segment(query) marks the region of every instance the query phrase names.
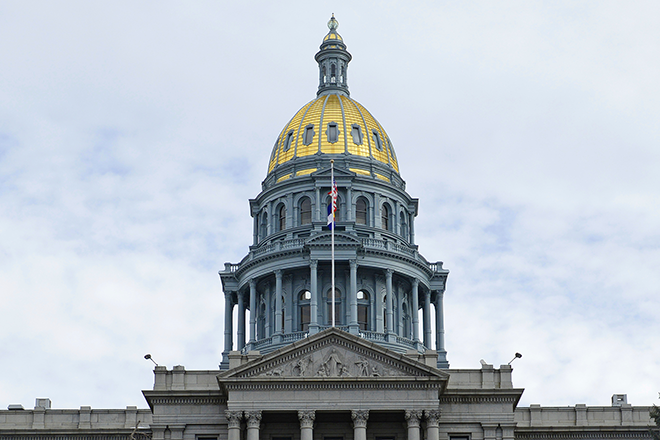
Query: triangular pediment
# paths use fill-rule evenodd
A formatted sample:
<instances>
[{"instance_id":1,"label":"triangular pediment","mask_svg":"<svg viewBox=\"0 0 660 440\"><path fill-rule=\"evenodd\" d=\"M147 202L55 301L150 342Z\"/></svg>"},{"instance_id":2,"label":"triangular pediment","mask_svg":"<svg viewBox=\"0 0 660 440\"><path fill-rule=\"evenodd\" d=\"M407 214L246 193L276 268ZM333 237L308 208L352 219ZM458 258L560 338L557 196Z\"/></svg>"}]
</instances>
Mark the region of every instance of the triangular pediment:
<instances>
[{"instance_id":1,"label":"triangular pediment","mask_svg":"<svg viewBox=\"0 0 660 440\"><path fill-rule=\"evenodd\" d=\"M359 337L337 329L331 328L297 342L240 366L222 373L217 377L221 381L228 379L271 380L278 378L285 380L345 380L349 379L378 380L387 380L408 378L413 379L424 377L436 381L448 381L449 374L409 358L403 354L394 352Z\"/></svg>"},{"instance_id":2,"label":"triangular pediment","mask_svg":"<svg viewBox=\"0 0 660 440\"><path fill-rule=\"evenodd\" d=\"M335 181L340 178L347 177L351 178L357 175L355 173L336 166L335 165L334 172ZM328 178L328 187L330 182L331 172L331 168L325 168L314 172L310 175L316 178Z\"/></svg>"},{"instance_id":3,"label":"triangular pediment","mask_svg":"<svg viewBox=\"0 0 660 440\"><path fill-rule=\"evenodd\" d=\"M354 245L359 246L362 244L360 240L353 236L345 233L336 232L334 235L335 245ZM330 234L332 233L328 232L319 234L307 240L305 244L313 246L316 245L329 245L332 239Z\"/></svg>"}]
</instances>

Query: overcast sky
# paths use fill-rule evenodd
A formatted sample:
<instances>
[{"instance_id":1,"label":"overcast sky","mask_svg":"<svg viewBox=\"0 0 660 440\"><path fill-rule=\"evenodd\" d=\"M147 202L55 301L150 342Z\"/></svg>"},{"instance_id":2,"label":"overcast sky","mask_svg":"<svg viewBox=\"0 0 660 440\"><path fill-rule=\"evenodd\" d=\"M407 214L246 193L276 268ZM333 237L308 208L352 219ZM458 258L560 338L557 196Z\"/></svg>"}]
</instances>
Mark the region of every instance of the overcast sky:
<instances>
[{"instance_id":1,"label":"overcast sky","mask_svg":"<svg viewBox=\"0 0 660 440\"><path fill-rule=\"evenodd\" d=\"M479 368L480 358L497 366L509 362L518 350L524 357L514 362L514 386L526 388L520 405L609 405L613 393L626 393L634 406L656 404L660 383L660 15L658 1L357 2L115 1L0 1L0 409L17 402L32 409L36 397L50 397L55 408L147 406L140 390L153 387L152 364L142 357L147 352L161 365L201 369L217 369L223 348L223 295L217 273L226 261L239 262L253 240L247 199L257 195L267 170L267 159L279 132L297 110L316 96L317 68L314 58L334 11L352 59L347 75L352 97L370 110L392 138L409 194L421 200L415 235L422 254L430 261L442 260L450 271L445 299L446 343L451 368Z\"/></svg>"}]
</instances>

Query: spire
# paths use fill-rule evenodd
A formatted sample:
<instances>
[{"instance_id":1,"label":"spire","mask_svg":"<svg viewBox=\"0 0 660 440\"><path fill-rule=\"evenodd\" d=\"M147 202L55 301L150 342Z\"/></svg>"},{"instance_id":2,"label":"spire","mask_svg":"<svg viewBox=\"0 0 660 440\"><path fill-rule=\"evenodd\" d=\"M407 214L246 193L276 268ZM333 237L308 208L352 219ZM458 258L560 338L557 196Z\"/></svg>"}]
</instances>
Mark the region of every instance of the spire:
<instances>
[{"instance_id":1,"label":"spire","mask_svg":"<svg viewBox=\"0 0 660 440\"><path fill-rule=\"evenodd\" d=\"M351 54L348 52L342 38L337 32L338 23L333 14L328 23L329 32L324 38L320 47L320 51L314 56L319 66L319 86L317 95L332 93L341 93L350 96L347 83L347 72L348 64L352 58Z\"/></svg>"}]
</instances>

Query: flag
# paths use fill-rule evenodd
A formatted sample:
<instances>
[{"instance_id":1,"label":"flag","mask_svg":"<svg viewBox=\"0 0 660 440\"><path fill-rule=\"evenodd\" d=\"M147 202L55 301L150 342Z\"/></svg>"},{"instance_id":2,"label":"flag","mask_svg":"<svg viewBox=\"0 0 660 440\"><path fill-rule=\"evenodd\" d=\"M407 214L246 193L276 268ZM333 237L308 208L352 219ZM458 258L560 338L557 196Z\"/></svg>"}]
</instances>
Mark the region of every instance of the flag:
<instances>
[{"instance_id":1,"label":"flag","mask_svg":"<svg viewBox=\"0 0 660 440\"><path fill-rule=\"evenodd\" d=\"M328 207L328 212L327 225L330 229L334 229L335 217L337 209L337 194L338 194L336 182L333 179L333 183L331 191L327 194L331 195L331 201Z\"/></svg>"}]
</instances>

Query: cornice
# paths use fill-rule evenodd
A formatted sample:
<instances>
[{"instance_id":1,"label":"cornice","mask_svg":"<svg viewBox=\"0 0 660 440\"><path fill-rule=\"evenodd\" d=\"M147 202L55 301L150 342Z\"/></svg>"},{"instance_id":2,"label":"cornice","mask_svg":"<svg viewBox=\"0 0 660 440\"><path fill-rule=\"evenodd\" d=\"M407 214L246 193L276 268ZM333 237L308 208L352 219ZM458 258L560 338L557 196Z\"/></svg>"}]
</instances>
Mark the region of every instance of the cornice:
<instances>
[{"instance_id":1,"label":"cornice","mask_svg":"<svg viewBox=\"0 0 660 440\"><path fill-rule=\"evenodd\" d=\"M564 428L551 428L552 431L532 427L528 428L516 428L515 436L517 440L562 440L585 439L593 439L597 440L604 439L652 439L647 427L641 427L634 428L626 427L590 427L572 426Z\"/></svg>"}]
</instances>

